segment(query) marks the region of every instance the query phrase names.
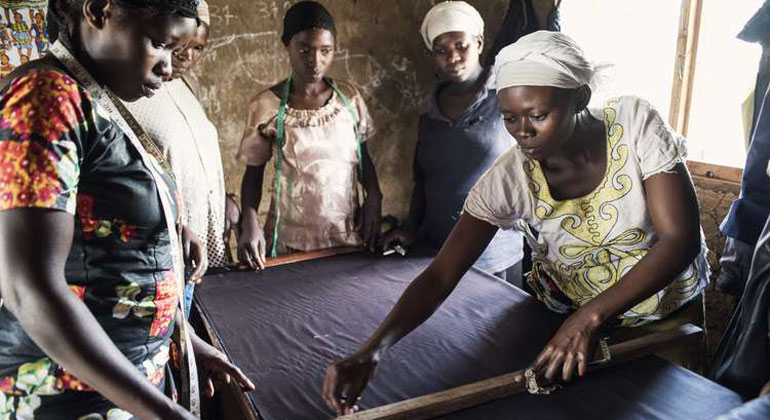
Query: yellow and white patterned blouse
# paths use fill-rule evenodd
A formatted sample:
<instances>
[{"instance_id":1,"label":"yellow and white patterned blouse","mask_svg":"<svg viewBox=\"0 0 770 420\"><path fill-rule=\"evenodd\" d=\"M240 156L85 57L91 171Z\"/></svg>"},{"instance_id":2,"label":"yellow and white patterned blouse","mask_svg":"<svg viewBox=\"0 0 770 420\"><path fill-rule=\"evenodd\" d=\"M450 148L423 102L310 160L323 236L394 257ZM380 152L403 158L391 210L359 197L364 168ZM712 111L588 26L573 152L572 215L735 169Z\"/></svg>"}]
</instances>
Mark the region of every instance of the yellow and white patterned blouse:
<instances>
[{"instance_id":1,"label":"yellow and white patterned blouse","mask_svg":"<svg viewBox=\"0 0 770 420\"><path fill-rule=\"evenodd\" d=\"M523 231L533 251L533 270L528 279L538 298L554 311L567 312L577 309L614 284L646 255L656 240L656 232L647 208L643 181L657 173L669 171L685 157L684 140L671 129L649 103L636 97L626 96L609 100L602 109L591 109L592 116L605 123L608 144L607 168L603 179L593 192L579 198L558 201L552 197L538 161L527 158L517 147L501 156L496 163L478 182L468 196L464 209L470 215L504 229L517 229ZM701 251L692 264L664 289L620 316L623 325L639 325L663 318L697 296L707 284L709 269L706 259L707 248L701 232ZM536 238L527 225L532 226L539 234Z\"/></svg>"}]
</instances>

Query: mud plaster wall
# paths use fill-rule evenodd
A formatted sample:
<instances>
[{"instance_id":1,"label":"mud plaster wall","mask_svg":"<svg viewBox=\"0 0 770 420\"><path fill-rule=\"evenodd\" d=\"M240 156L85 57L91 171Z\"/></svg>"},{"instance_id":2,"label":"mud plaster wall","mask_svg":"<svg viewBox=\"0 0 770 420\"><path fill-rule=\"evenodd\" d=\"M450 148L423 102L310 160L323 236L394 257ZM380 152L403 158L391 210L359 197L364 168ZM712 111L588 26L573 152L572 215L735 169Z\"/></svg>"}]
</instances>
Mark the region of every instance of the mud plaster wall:
<instances>
[{"instance_id":1,"label":"mud plaster wall","mask_svg":"<svg viewBox=\"0 0 770 420\"><path fill-rule=\"evenodd\" d=\"M699 200L701 220L710 253L709 258L709 263L712 269L712 281L719 273L718 261L724 244L724 236L719 230L719 225L726 215L732 202L738 195L740 185L715 181L704 178L696 178L695 182ZM713 280L705 292L707 337L706 359L710 360L714 353L735 306L735 299L723 294L715 289Z\"/></svg>"},{"instance_id":2,"label":"mud plaster wall","mask_svg":"<svg viewBox=\"0 0 770 420\"><path fill-rule=\"evenodd\" d=\"M411 190L411 164L416 140L417 120L421 100L428 94L434 78L426 48L418 32L422 18L437 0L323 0L324 4L336 19L338 49L331 73L333 77L350 80L360 88L374 118L379 133L368 146L376 167L384 196L382 212L402 218L407 214ZM219 130L227 191L239 191L244 168L234 157L244 128L248 102L258 92L284 79L289 73L288 58L280 38L283 14L296 1L274 0L210 0L212 20L208 51L202 59L196 72L201 91L201 99L210 117ZM485 18L488 40L498 30L507 9L508 0L469 0ZM272 179L272 165L268 165L267 180Z\"/></svg>"},{"instance_id":3,"label":"mud plaster wall","mask_svg":"<svg viewBox=\"0 0 770 420\"><path fill-rule=\"evenodd\" d=\"M383 213L404 217L407 213L411 187L411 163L416 139L417 117L421 100L428 94L434 78L426 50L417 32L422 18L426 12L437 0L323 0L335 18L339 33L337 54L331 76L351 80L361 89L378 127L378 135L369 145L379 176L384 195ZM228 191L238 191L244 167L234 159L244 126L248 101L257 93L283 79L288 73L288 59L279 38L283 13L296 1L272 0L211 0L212 30L208 51L196 71L201 89L202 100L210 117L218 128ZM717 260L724 241L718 227L738 191L736 186L699 178L696 182L701 205L701 218L711 253L710 260L715 276L718 272ZM706 295L709 357L713 353L734 305L733 301L715 290L711 284ZM507 9L508 0L469 0L480 12L486 21L488 45L498 29ZM268 180L272 177L268 166Z\"/></svg>"}]
</instances>

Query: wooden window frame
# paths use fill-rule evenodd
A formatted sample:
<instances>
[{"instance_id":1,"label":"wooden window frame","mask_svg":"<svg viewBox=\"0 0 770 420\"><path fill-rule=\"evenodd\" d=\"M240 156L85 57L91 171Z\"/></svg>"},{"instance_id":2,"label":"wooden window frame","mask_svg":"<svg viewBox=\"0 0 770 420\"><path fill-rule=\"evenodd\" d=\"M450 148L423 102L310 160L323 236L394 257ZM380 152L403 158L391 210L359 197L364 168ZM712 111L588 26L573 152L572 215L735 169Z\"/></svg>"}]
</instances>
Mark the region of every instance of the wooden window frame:
<instances>
[{"instance_id":1,"label":"wooden window frame","mask_svg":"<svg viewBox=\"0 0 770 420\"><path fill-rule=\"evenodd\" d=\"M675 61L669 118L670 125L678 132L686 137L689 120L693 89L693 84L703 4L703 0L682 0L680 12L680 20L677 43L677 55ZM742 177L743 169L739 168L694 161L688 161L688 167L693 176L740 184Z\"/></svg>"}]
</instances>

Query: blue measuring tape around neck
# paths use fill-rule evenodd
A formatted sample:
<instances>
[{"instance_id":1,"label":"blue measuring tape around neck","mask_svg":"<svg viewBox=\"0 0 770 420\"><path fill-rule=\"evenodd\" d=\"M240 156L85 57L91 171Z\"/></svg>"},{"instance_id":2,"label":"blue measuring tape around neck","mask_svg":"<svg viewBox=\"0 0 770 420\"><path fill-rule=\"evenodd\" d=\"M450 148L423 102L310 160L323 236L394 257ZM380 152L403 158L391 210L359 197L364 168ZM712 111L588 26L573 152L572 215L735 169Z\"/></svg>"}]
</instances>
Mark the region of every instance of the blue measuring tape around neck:
<instances>
[{"instance_id":1,"label":"blue measuring tape around neck","mask_svg":"<svg viewBox=\"0 0 770 420\"><path fill-rule=\"evenodd\" d=\"M291 86L294 74L290 74L283 86L282 90L280 106L277 118L276 136L275 183L275 209L276 213L272 239L271 258L277 257L278 232L279 228L281 213L280 198L281 194L282 180L283 148L285 144L285 121L291 90ZM334 82L325 78L324 80L342 100L347 110L352 117L354 122L354 131L357 145L358 165L358 172L359 180L363 179L363 167L362 160L361 139L359 129L359 118L349 100Z\"/></svg>"}]
</instances>

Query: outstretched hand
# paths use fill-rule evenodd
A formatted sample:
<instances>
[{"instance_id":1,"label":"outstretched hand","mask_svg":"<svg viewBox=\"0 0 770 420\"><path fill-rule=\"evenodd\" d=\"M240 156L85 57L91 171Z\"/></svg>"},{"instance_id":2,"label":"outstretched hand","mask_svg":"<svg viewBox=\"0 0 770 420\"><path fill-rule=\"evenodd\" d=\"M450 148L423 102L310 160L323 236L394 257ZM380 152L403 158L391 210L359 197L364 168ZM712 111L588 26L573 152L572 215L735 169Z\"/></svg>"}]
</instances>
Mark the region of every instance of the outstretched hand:
<instances>
[{"instance_id":1,"label":"outstretched hand","mask_svg":"<svg viewBox=\"0 0 770 420\"><path fill-rule=\"evenodd\" d=\"M577 369L578 376L582 377L587 371L588 364L599 337L599 332L603 323L593 314L582 309L569 316L552 338L541 351L533 364L534 371L544 376L550 381L555 381L560 373L562 380L569 381Z\"/></svg>"},{"instance_id":2,"label":"outstretched hand","mask_svg":"<svg viewBox=\"0 0 770 420\"><path fill-rule=\"evenodd\" d=\"M392 249L395 245L399 244L404 247L409 248L414 242L414 238L408 231L404 229L399 228L390 231L383 236L382 241L382 246L383 250Z\"/></svg>"},{"instance_id":3,"label":"outstretched hand","mask_svg":"<svg viewBox=\"0 0 770 420\"><path fill-rule=\"evenodd\" d=\"M224 354L203 341L198 337L193 338L193 349L199 369L199 377L204 395L210 398L215 394L215 385L220 386L225 384L229 384L231 380L235 380L243 391L250 391L255 389L254 385L239 368L230 362Z\"/></svg>"},{"instance_id":4,"label":"outstretched hand","mask_svg":"<svg viewBox=\"0 0 770 420\"><path fill-rule=\"evenodd\" d=\"M263 230L259 226L255 220L254 222L244 223L238 242L238 255L239 261L248 265L252 270L265 269L266 242Z\"/></svg>"},{"instance_id":5,"label":"outstretched hand","mask_svg":"<svg viewBox=\"0 0 770 420\"><path fill-rule=\"evenodd\" d=\"M337 415L345 415L354 413L357 409L356 403L360 400L360 396L365 387L374 374L377 362L371 355L356 353L342 360L332 364L327 369L323 387L323 398L327 405L334 410Z\"/></svg>"}]
</instances>

